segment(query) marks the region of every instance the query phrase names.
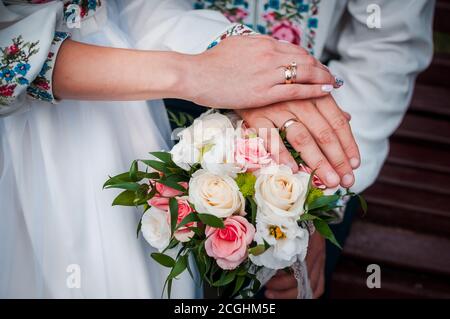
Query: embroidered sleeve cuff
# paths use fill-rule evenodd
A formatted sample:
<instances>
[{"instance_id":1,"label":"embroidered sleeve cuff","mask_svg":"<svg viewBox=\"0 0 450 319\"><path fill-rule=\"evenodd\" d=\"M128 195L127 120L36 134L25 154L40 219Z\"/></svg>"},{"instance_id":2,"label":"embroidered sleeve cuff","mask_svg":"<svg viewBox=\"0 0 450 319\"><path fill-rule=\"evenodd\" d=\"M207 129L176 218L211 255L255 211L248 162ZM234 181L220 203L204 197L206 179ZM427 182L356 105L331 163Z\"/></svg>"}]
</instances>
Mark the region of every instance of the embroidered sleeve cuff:
<instances>
[{"instance_id":1,"label":"embroidered sleeve cuff","mask_svg":"<svg viewBox=\"0 0 450 319\"><path fill-rule=\"evenodd\" d=\"M70 33L56 31L54 37L51 47L46 60L40 72L33 82L28 86L27 91L28 95L32 98L48 102L55 104L57 101L53 95L52 86L52 82L53 70L57 55L60 47L65 40L70 37Z\"/></svg>"},{"instance_id":2,"label":"embroidered sleeve cuff","mask_svg":"<svg viewBox=\"0 0 450 319\"><path fill-rule=\"evenodd\" d=\"M258 34L250 28L244 25L240 24L235 24L229 28L218 37L209 45L207 49L210 49L214 47L222 41L227 38L231 36L244 35L253 35Z\"/></svg>"}]
</instances>

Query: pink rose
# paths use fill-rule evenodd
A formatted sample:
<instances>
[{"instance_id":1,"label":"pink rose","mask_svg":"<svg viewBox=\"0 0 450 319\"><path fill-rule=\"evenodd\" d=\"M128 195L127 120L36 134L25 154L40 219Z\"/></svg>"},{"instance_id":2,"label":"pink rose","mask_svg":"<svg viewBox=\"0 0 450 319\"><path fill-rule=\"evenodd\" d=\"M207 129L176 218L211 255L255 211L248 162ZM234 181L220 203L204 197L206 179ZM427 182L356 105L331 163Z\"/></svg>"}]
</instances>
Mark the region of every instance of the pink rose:
<instances>
[{"instance_id":1,"label":"pink rose","mask_svg":"<svg viewBox=\"0 0 450 319\"><path fill-rule=\"evenodd\" d=\"M270 23L276 22L275 21L275 13L273 12L269 12L271 13L266 13L263 15L263 19Z\"/></svg>"},{"instance_id":2,"label":"pink rose","mask_svg":"<svg viewBox=\"0 0 450 319\"><path fill-rule=\"evenodd\" d=\"M248 256L248 246L253 240L255 233L255 227L242 216L231 216L224 220L225 228L222 229L206 226L206 235L208 239L205 242L205 247L207 254L215 259L219 267L226 270L232 270L239 266Z\"/></svg>"},{"instance_id":3,"label":"pink rose","mask_svg":"<svg viewBox=\"0 0 450 319\"><path fill-rule=\"evenodd\" d=\"M177 226L185 217L194 212L194 209L190 205L186 197L177 198L178 206L178 211ZM188 228L191 227L196 227L198 223L194 222L190 222L175 231L174 237L181 242L185 242L190 240L194 234L194 232ZM170 217L169 198L157 196L148 201L149 205L159 209L167 212L167 217L170 225Z\"/></svg>"},{"instance_id":4,"label":"pink rose","mask_svg":"<svg viewBox=\"0 0 450 319\"><path fill-rule=\"evenodd\" d=\"M265 148L264 145L263 139L259 137L247 138L242 138L238 137L236 140L235 158L236 162L240 164L245 166L250 171L258 169L262 167L270 164L272 160L270 155Z\"/></svg>"},{"instance_id":5,"label":"pink rose","mask_svg":"<svg viewBox=\"0 0 450 319\"><path fill-rule=\"evenodd\" d=\"M169 198L165 197L161 197L161 196L156 195L148 201L148 204L159 209L167 211L169 210Z\"/></svg>"},{"instance_id":6,"label":"pink rose","mask_svg":"<svg viewBox=\"0 0 450 319\"><path fill-rule=\"evenodd\" d=\"M157 208L168 211L169 209L169 198L170 198L182 195L182 192L180 191L165 185L164 184L153 181L149 182L156 185L157 194L151 199L148 202L148 204ZM186 189L187 189L189 183L185 182L181 182L178 184Z\"/></svg>"},{"instance_id":7,"label":"pink rose","mask_svg":"<svg viewBox=\"0 0 450 319\"><path fill-rule=\"evenodd\" d=\"M282 22L276 25L272 28L272 36L278 40L282 40L298 45L300 44L301 35L300 34L300 30L296 27L289 21L282 21Z\"/></svg>"},{"instance_id":8,"label":"pink rose","mask_svg":"<svg viewBox=\"0 0 450 319\"><path fill-rule=\"evenodd\" d=\"M175 238L181 242L187 242L193 237L194 233L193 231L188 228L190 227L194 227L198 226L196 222L190 222L176 230L174 236ZM186 200L188 199L179 199L178 202L178 214L177 225L181 223L185 217L194 212L194 209L190 206L188 201Z\"/></svg>"},{"instance_id":9,"label":"pink rose","mask_svg":"<svg viewBox=\"0 0 450 319\"><path fill-rule=\"evenodd\" d=\"M315 187L323 190L327 188L327 187L315 173L312 179L312 185ZM299 168L300 171L308 174L311 175L312 171L312 169L305 165L301 164L300 163Z\"/></svg>"},{"instance_id":10,"label":"pink rose","mask_svg":"<svg viewBox=\"0 0 450 319\"><path fill-rule=\"evenodd\" d=\"M163 197L173 197L181 195L183 192L180 191L172 188L163 184L159 183L156 182L156 189L159 195ZM187 189L188 185L188 183L186 182L180 182L179 185L186 189Z\"/></svg>"}]
</instances>

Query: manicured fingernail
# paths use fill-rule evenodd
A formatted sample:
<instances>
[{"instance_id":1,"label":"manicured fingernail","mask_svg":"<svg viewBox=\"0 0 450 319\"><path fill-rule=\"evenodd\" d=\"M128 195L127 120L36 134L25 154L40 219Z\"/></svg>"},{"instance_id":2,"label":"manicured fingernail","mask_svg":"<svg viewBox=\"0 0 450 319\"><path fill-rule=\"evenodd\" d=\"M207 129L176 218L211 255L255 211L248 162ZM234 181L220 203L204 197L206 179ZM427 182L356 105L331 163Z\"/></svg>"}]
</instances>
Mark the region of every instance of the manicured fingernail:
<instances>
[{"instance_id":1,"label":"manicured fingernail","mask_svg":"<svg viewBox=\"0 0 450 319\"><path fill-rule=\"evenodd\" d=\"M332 172L328 172L326 175L326 179L329 184L334 185L338 184L339 182L339 176L336 174Z\"/></svg>"},{"instance_id":2,"label":"manicured fingernail","mask_svg":"<svg viewBox=\"0 0 450 319\"><path fill-rule=\"evenodd\" d=\"M357 158L351 158L350 160L350 164L354 169L358 167L360 163L359 159Z\"/></svg>"},{"instance_id":3,"label":"manicured fingernail","mask_svg":"<svg viewBox=\"0 0 450 319\"><path fill-rule=\"evenodd\" d=\"M323 85L321 89L322 89L323 92L332 92L334 88L332 85Z\"/></svg>"},{"instance_id":4,"label":"manicured fingernail","mask_svg":"<svg viewBox=\"0 0 450 319\"><path fill-rule=\"evenodd\" d=\"M353 175L351 174L346 174L342 179L342 185L345 186L349 186L353 183L354 179Z\"/></svg>"},{"instance_id":5,"label":"manicured fingernail","mask_svg":"<svg viewBox=\"0 0 450 319\"><path fill-rule=\"evenodd\" d=\"M344 80L341 78L337 76L335 76L335 84L337 88L339 88L344 85Z\"/></svg>"}]
</instances>

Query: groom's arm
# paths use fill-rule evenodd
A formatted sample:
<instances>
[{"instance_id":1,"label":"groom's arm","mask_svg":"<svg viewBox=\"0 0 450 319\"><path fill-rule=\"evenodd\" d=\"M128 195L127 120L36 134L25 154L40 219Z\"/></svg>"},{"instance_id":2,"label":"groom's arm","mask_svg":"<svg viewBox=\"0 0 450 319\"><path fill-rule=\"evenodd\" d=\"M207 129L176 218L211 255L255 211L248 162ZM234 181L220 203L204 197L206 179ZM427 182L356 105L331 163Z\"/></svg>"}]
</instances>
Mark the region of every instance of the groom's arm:
<instances>
[{"instance_id":1,"label":"groom's arm","mask_svg":"<svg viewBox=\"0 0 450 319\"><path fill-rule=\"evenodd\" d=\"M343 88L332 94L339 105L352 116L352 128L361 153L361 167L355 171L356 182L352 190L359 192L371 185L377 176L388 153L388 138L399 125L410 102L416 77L418 73L427 67L432 57L432 22L434 2L429 0L401 1L382 0L377 2L380 8L381 28L370 29L366 24L368 14L366 10L373 0L357 1L348 1L347 11L350 17L346 19L343 28L330 35L327 49L337 54L341 59L330 61L329 66L333 73L341 75L347 81Z\"/></svg>"},{"instance_id":2,"label":"groom's arm","mask_svg":"<svg viewBox=\"0 0 450 319\"><path fill-rule=\"evenodd\" d=\"M196 54L205 51L212 42L225 31L233 26L221 13L210 10L192 10L192 1L180 0L130 0L128 1L117 1L120 14L120 25L126 34L130 37L135 49L173 51L190 54Z\"/></svg>"}]
</instances>

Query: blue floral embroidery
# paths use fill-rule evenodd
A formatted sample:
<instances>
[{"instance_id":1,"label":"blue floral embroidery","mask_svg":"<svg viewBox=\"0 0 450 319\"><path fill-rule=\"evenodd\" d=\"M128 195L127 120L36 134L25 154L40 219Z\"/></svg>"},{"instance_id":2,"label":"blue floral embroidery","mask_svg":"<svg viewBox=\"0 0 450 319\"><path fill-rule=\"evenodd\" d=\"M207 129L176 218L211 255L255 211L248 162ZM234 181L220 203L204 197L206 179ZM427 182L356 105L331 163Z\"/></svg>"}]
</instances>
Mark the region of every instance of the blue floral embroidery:
<instances>
[{"instance_id":1,"label":"blue floral embroidery","mask_svg":"<svg viewBox=\"0 0 450 319\"><path fill-rule=\"evenodd\" d=\"M21 35L12 39L11 45L0 49L0 105L9 105L16 97L18 89L22 86L28 84L28 80L24 77L30 68L29 62L32 56L39 52L39 48L38 47L39 41L33 42L28 42L24 41Z\"/></svg>"},{"instance_id":2,"label":"blue floral embroidery","mask_svg":"<svg viewBox=\"0 0 450 319\"><path fill-rule=\"evenodd\" d=\"M210 44L206 49L210 49L214 47L222 41L227 38L231 36L242 35L247 35L256 34L253 30L241 24L238 24L233 26L227 30L216 39L212 42Z\"/></svg>"},{"instance_id":3,"label":"blue floral embroidery","mask_svg":"<svg viewBox=\"0 0 450 319\"><path fill-rule=\"evenodd\" d=\"M23 76L25 76L30 68L31 67L30 64L26 63L18 63L14 69L14 71Z\"/></svg>"},{"instance_id":4,"label":"blue floral embroidery","mask_svg":"<svg viewBox=\"0 0 450 319\"><path fill-rule=\"evenodd\" d=\"M15 75L15 72L12 70L8 69L4 69L0 71L0 78L4 79L6 82L10 82L14 79Z\"/></svg>"},{"instance_id":5,"label":"blue floral embroidery","mask_svg":"<svg viewBox=\"0 0 450 319\"><path fill-rule=\"evenodd\" d=\"M52 92L52 87L51 83L52 71L56 56L56 53L63 41L70 36L67 32L62 32L56 31L54 37L51 49L44 64L39 74L33 81L29 87L28 85L27 91L28 95L36 99L48 102L56 102Z\"/></svg>"}]
</instances>

